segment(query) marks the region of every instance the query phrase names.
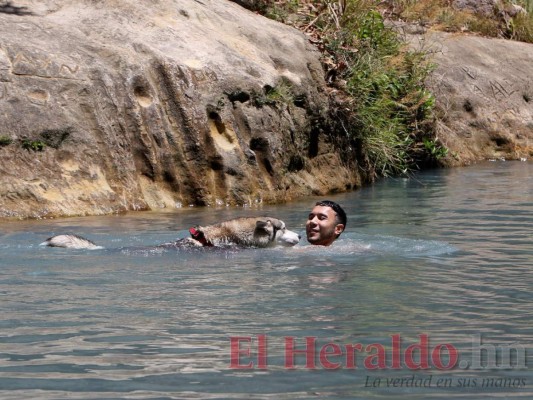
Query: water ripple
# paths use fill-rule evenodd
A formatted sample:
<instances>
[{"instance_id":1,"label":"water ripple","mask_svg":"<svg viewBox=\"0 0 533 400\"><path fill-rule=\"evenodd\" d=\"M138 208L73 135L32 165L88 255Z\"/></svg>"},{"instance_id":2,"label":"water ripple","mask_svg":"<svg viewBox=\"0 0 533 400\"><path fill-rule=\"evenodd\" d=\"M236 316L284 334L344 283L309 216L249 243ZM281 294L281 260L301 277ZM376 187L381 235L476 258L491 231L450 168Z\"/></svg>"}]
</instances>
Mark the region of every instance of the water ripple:
<instances>
[{"instance_id":1,"label":"water ripple","mask_svg":"<svg viewBox=\"0 0 533 400\"><path fill-rule=\"evenodd\" d=\"M425 332L433 343L453 343L464 356L472 354L472 341L481 336L486 344L504 346L514 343L530 348L533 342L533 283L531 163L495 163L466 169L429 171L411 180L390 179L359 191L332 197L344 205L349 216L347 230L333 247L323 248L302 244L292 249L280 249L207 252L149 251L144 247L187 235L187 227L245 214L278 214L291 228L303 232L307 210L315 199L252 210L231 209L165 213L147 213L119 216L1 224L0 247L0 398L5 399L33 398L46 399L265 399L336 398L363 399L532 398L530 369L426 371L382 370L377 375L365 369L305 370L287 371L284 367L285 337L295 337L301 347L305 337L316 337L320 343L382 344L389 350L391 335L400 334L405 345L415 342ZM230 336L268 335L269 366L267 370L235 370L229 368ZM450 377L455 385L450 388L365 388L365 377L400 378L413 375ZM43 248L36 245L49 236L66 230L88 236L107 249L90 252ZM482 379L487 376L527 380L523 388L457 388L458 379Z\"/></svg>"}]
</instances>

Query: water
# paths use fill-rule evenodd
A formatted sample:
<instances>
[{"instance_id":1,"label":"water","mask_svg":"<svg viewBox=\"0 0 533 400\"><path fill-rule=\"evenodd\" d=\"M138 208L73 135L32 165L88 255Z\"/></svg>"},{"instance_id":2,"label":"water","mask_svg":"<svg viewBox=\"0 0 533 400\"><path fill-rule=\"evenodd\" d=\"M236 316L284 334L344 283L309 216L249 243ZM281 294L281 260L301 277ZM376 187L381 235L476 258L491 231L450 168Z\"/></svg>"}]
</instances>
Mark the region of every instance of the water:
<instances>
[{"instance_id":1,"label":"water","mask_svg":"<svg viewBox=\"0 0 533 400\"><path fill-rule=\"evenodd\" d=\"M285 205L240 209L194 209L104 217L0 223L0 399L281 399L334 398L357 399L533 398L533 381L528 356L533 340L532 163L508 163L498 162L457 169L424 172L413 179L390 179L353 193L329 197L345 206L349 219L347 230L332 248L315 248L304 243L292 249L156 252L138 248L187 236L189 226L212 223L237 216L271 214L285 220L288 227L303 233L306 216L316 198L311 198ZM44 248L37 245L51 235L68 232L84 235L107 248L93 251ZM297 350L304 350L307 340L315 340L315 369L306 368L305 354L294 357L296 369L286 369L285 343L293 339ZM408 346L429 340L428 368L413 369L424 360L416 349L412 366L404 357ZM250 337L239 342L240 366L254 361L254 369L230 368L231 337ZM352 369L346 357L346 345L362 345ZM394 347L392 337L401 337L399 368L392 368ZM267 344L262 370L258 368L258 345L264 336ZM450 365L446 343L459 351L455 364L451 369L441 369ZM333 353L336 344L343 355L319 355L321 348ZM385 351L385 365L380 365L378 351ZM441 357L432 357L434 347L441 349ZM337 368L329 371L327 362L338 363ZM491 353L498 356L491 365ZM251 358L245 352L251 346Z\"/></svg>"}]
</instances>

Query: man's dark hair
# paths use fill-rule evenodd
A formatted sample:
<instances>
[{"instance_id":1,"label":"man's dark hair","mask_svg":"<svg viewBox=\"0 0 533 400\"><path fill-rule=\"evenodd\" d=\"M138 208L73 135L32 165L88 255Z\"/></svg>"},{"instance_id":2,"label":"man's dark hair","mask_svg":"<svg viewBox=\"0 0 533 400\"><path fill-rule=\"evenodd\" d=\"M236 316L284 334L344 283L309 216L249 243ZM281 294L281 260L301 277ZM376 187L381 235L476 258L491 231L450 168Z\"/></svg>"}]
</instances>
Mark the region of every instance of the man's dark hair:
<instances>
[{"instance_id":1,"label":"man's dark hair","mask_svg":"<svg viewBox=\"0 0 533 400\"><path fill-rule=\"evenodd\" d=\"M342 224L346 229L347 218L346 214L342 207L337 203L329 200L322 200L324 201L320 201L315 204L317 206L323 206L332 208L335 211L337 223Z\"/></svg>"}]
</instances>

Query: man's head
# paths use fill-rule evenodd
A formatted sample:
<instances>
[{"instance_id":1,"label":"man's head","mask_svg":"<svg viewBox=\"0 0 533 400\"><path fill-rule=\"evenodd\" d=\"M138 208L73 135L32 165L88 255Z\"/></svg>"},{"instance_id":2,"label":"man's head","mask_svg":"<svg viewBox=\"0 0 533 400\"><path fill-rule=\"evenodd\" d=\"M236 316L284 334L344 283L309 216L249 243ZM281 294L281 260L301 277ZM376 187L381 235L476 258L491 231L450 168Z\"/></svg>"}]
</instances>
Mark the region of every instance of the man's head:
<instances>
[{"instance_id":1,"label":"man's head","mask_svg":"<svg viewBox=\"0 0 533 400\"><path fill-rule=\"evenodd\" d=\"M308 242L314 245L318 245L329 246L336 240L345 229L347 220L346 214L340 205L332 201L326 200L317 202L308 217L306 225L306 232Z\"/></svg>"}]
</instances>

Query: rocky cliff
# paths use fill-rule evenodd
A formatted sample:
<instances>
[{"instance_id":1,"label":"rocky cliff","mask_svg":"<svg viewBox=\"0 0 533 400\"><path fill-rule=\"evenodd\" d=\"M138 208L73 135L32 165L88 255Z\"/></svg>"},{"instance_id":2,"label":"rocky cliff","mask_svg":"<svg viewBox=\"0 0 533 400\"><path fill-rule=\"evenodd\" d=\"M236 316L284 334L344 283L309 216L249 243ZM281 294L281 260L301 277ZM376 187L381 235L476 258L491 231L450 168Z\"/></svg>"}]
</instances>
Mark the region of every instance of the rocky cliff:
<instances>
[{"instance_id":1,"label":"rocky cliff","mask_svg":"<svg viewBox=\"0 0 533 400\"><path fill-rule=\"evenodd\" d=\"M304 36L294 29L261 17L227 0L179 0L159 2L80 0L17 0L0 5L0 217L34 217L99 214L128 210L199 205L247 204L285 200L299 196L345 190L360 184L356 166L340 157L337 144L324 131L328 106L321 66L317 55Z\"/></svg>"},{"instance_id":2,"label":"rocky cliff","mask_svg":"<svg viewBox=\"0 0 533 400\"><path fill-rule=\"evenodd\" d=\"M450 150L447 165L462 165L485 159L531 159L533 155L533 44L468 35L460 35L437 32L430 32L416 38L415 42L420 43L426 50L434 53L434 61L437 66L429 83L437 100L438 134L440 141Z\"/></svg>"},{"instance_id":3,"label":"rocky cliff","mask_svg":"<svg viewBox=\"0 0 533 400\"><path fill-rule=\"evenodd\" d=\"M319 56L301 32L255 14L228 0L177 0L141 2L130 0L28 0L0 1L0 217L38 217L101 214L124 211L202 205L215 206L278 202L301 196L347 190L360 185L363 179L352 149L342 137L332 135L329 129L329 105ZM427 33L410 36L415 46L434 52L437 68L429 82L438 100L438 139L449 148L448 165L465 164L487 158L529 158L533 156L533 44L442 33ZM238 0L245 6L256 1Z\"/></svg>"}]
</instances>

